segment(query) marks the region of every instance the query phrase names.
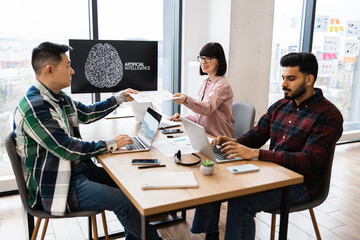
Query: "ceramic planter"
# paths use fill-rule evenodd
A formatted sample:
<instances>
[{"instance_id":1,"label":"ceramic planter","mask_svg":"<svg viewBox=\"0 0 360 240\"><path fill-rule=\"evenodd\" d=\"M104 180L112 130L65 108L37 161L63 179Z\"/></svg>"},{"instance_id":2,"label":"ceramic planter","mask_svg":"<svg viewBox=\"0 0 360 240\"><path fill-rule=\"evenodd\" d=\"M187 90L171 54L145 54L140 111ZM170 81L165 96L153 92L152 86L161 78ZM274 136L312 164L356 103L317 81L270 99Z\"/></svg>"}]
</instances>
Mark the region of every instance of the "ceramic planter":
<instances>
[{"instance_id":1,"label":"ceramic planter","mask_svg":"<svg viewBox=\"0 0 360 240\"><path fill-rule=\"evenodd\" d=\"M206 176L213 175L214 171L214 166L205 166L201 165L200 168L200 170L203 175L208 175Z\"/></svg>"}]
</instances>

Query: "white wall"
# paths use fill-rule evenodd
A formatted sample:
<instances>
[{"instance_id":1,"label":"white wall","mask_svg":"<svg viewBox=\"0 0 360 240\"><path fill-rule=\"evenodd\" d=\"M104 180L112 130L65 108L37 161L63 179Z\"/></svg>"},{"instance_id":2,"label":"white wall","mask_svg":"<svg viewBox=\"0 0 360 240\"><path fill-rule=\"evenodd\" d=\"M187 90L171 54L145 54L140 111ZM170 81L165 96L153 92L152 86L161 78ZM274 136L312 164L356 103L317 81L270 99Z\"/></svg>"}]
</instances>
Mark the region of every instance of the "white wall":
<instances>
[{"instance_id":1,"label":"white wall","mask_svg":"<svg viewBox=\"0 0 360 240\"><path fill-rule=\"evenodd\" d=\"M195 79L194 76L194 67L196 59L202 47L209 42L218 42L223 46L226 58L228 61L229 51L230 22L231 0L183 0L183 7L182 50L182 73L181 82L182 92L196 98L197 93L200 85L205 78L199 75L197 70L195 70ZM193 113L185 107L181 106L181 114L186 115Z\"/></svg>"},{"instance_id":2,"label":"white wall","mask_svg":"<svg viewBox=\"0 0 360 240\"><path fill-rule=\"evenodd\" d=\"M228 63L227 77L234 91L234 101L245 101L254 105L256 109L256 120L266 111L268 104L268 91L270 71L270 62L274 5L274 0L260 1L262 0L183 0L183 7L182 55L182 90L185 94L189 84L187 83L188 69L188 62L196 60L196 57L202 46L208 42L218 42L223 46Z\"/></svg>"},{"instance_id":3,"label":"white wall","mask_svg":"<svg viewBox=\"0 0 360 240\"><path fill-rule=\"evenodd\" d=\"M219 42L222 46L224 50L226 58L228 61L229 53L229 40L230 34L231 0L206 0L207 5L206 7L207 11L207 15L206 28L207 26L206 42Z\"/></svg>"},{"instance_id":4,"label":"white wall","mask_svg":"<svg viewBox=\"0 0 360 240\"><path fill-rule=\"evenodd\" d=\"M274 0L233 0L231 8L230 48L228 79L234 91L234 101L243 101L248 102L254 105L256 110L256 121L265 113L268 107L269 84L271 60L272 37L273 27L274 5Z\"/></svg>"},{"instance_id":5,"label":"white wall","mask_svg":"<svg viewBox=\"0 0 360 240\"><path fill-rule=\"evenodd\" d=\"M230 16L231 0L184 0L183 5L182 39L182 83L183 89L187 90L187 81L188 63L191 61L197 61L196 58L199 52L204 45L209 42L219 42L223 46L227 60L229 55Z\"/></svg>"}]
</instances>

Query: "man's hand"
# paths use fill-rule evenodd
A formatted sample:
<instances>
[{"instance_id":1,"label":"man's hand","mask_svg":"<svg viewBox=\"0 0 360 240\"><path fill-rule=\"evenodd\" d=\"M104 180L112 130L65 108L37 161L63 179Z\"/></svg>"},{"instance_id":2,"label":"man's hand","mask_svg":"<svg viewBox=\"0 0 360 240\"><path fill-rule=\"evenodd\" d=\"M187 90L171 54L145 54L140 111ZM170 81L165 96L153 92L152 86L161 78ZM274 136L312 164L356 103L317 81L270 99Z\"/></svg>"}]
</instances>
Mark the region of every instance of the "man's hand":
<instances>
[{"instance_id":1,"label":"man's hand","mask_svg":"<svg viewBox=\"0 0 360 240\"><path fill-rule=\"evenodd\" d=\"M115 137L115 139L117 143L117 149L118 149L126 145L131 144L133 143L131 139L128 135L119 135Z\"/></svg>"},{"instance_id":2,"label":"man's hand","mask_svg":"<svg viewBox=\"0 0 360 240\"><path fill-rule=\"evenodd\" d=\"M236 143L239 141L235 138L232 138L224 136L219 136L218 138L214 139L211 143L212 146L215 147L218 145L220 146L224 143L227 142L231 142L229 141Z\"/></svg>"},{"instance_id":3,"label":"man's hand","mask_svg":"<svg viewBox=\"0 0 360 240\"><path fill-rule=\"evenodd\" d=\"M224 148L220 151L224 153L224 155L228 157L228 158L241 157L245 159L254 159L259 157L259 150L250 148L238 143L236 143L232 141L228 141L220 145Z\"/></svg>"},{"instance_id":4,"label":"man's hand","mask_svg":"<svg viewBox=\"0 0 360 240\"><path fill-rule=\"evenodd\" d=\"M173 99L173 101L179 105L183 104L186 100L187 99L187 95L182 93L176 93L172 96L177 98L178 99Z\"/></svg>"},{"instance_id":5,"label":"man's hand","mask_svg":"<svg viewBox=\"0 0 360 240\"><path fill-rule=\"evenodd\" d=\"M177 113L175 114L168 119L168 120L173 121L181 121L181 118L179 113Z\"/></svg>"},{"instance_id":6,"label":"man's hand","mask_svg":"<svg viewBox=\"0 0 360 240\"><path fill-rule=\"evenodd\" d=\"M139 93L139 91L129 88L123 91L126 101L131 101L135 100L128 94L131 93L135 94Z\"/></svg>"}]
</instances>

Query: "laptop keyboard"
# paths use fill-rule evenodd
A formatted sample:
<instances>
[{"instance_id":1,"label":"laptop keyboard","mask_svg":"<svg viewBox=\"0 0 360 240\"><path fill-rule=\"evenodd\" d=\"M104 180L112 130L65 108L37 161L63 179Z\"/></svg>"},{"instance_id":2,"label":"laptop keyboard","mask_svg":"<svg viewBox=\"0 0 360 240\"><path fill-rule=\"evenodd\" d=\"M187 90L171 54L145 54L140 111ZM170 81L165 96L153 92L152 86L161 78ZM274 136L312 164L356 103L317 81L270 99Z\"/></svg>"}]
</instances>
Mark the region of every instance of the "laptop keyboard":
<instances>
[{"instance_id":1,"label":"laptop keyboard","mask_svg":"<svg viewBox=\"0 0 360 240\"><path fill-rule=\"evenodd\" d=\"M145 149L142 144L141 144L137 138L133 137L131 137L131 138L133 142L134 143L125 146L127 150L138 150Z\"/></svg>"},{"instance_id":2,"label":"laptop keyboard","mask_svg":"<svg viewBox=\"0 0 360 240\"><path fill-rule=\"evenodd\" d=\"M213 150L217 161L219 162L223 162L236 160L240 160L243 158L234 157L236 158L227 158L221 151L222 148L214 148L213 146Z\"/></svg>"},{"instance_id":3,"label":"laptop keyboard","mask_svg":"<svg viewBox=\"0 0 360 240\"><path fill-rule=\"evenodd\" d=\"M213 146L213 149L215 156L218 161L222 161L227 160L229 159L222 153L220 148L214 148Z\"/></svg>"}]
</instances>

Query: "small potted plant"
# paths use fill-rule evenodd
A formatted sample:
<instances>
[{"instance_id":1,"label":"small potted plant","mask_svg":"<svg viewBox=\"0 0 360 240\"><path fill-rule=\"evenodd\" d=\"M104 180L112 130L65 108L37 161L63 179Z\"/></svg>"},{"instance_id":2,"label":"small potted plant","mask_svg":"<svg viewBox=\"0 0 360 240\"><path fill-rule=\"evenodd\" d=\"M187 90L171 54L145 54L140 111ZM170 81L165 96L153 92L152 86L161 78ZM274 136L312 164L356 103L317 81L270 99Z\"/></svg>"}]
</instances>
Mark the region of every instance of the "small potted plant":
<instances>
[{"instance_id":1,"label":"small potted plant","mask_svg":"<svg viewBox=\"0 0 360 240\"><path fill-rule=\"evenodd\" d=\"M214 171L214 163L215 165L214 161L213 161L206 159L201 162L200 170L203 175L212 175Z\"/></svg>"}]
</instances>

